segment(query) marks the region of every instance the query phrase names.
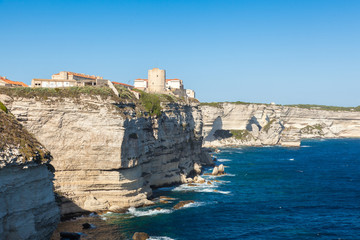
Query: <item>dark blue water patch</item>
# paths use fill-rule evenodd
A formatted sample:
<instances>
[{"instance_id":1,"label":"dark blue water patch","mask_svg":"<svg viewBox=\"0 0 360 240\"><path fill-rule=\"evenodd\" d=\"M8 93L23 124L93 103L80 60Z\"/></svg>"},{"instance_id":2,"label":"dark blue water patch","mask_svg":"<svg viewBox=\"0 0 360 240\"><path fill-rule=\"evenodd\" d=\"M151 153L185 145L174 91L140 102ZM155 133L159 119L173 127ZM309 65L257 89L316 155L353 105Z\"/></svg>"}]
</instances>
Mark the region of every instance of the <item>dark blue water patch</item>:
<instances>
[{"instance_id":1,"label":"dark blue water patch","mask_svg":"<svg viewBox=\"0 0 360 240\"><path fill-rule=\"evenodd\" d=\"M229 175L220 177L215 179L222 182L213 182L213 186L190 187L166 188L158 190L155 194L177 198L169 204L159 204L153 207L134 210L131 214L114 214L107 216L109 222L118 225L120 231L124 232L130 237L136 231L143 231L148 233L152 236L165 236L175 239L359 239L360 227L360 140L354 139L339 139L337 140L311 140L302 142L302 147L298 148L270 147L246 147L234 149L224 149L216 155L219 160L218 164L222 163L227 166L226 171ZM197 203L185 209L172 210L172 206L181 200L193 200ZM160 207L164 210L156 212L155 207Z\"/></svg>"}]
</instances>

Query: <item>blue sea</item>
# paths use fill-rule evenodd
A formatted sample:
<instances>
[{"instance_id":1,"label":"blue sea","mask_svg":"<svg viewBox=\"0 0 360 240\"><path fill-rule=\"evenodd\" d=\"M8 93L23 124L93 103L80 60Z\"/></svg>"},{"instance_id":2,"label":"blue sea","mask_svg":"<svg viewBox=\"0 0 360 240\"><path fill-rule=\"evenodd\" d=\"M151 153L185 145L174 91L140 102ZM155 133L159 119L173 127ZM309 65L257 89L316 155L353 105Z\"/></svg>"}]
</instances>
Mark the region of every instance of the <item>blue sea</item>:
<instances>
[{"instance_id":1,"label":"blue sea","mask_svg":"<svg viewBox=\"0 0 360 240\"><path fill-rule=\"evenodd\" d=\"M227 175L218 177L202 176L210 181L214 180L211 185L207 184L200 184L196 186L183 185L169 188L162 188L155 191L155 196L167 196L176 199L167 204L160 204L147 208L131 209L125 214L106 214L102 216L108 223L113 224L130 239L133 233L139 231L146 232L154 239L184 239L188 240L203 239L360 239L360 139L337 139L335 140L313 140L303 141L300 148L268 147L246 147L221 149L220 153L214 155L218 160L216 164L224 164ZM178 210L172 210L172 206L182 200L193 200L196 202ZM210 168L204 172L211 172ZM155 210L158 206L162 210Z\"/></svg>"}]
</instances>

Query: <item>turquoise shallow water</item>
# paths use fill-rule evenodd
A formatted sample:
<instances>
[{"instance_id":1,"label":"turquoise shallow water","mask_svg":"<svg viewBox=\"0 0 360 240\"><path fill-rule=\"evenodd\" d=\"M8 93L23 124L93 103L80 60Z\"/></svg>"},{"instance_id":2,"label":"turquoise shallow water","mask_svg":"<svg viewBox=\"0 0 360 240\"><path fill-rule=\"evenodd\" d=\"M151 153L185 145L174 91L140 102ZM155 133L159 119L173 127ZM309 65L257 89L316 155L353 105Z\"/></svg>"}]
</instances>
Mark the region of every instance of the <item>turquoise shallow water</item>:
<instances>
[{"instance_id":1,"label":"turquoise shallow water","mask_svg":"<svg viewBox=\"0 0 360 240\"><path fill-rule=\"evenodd\" d=\"M172 203L158 205L150 208L132 209L126 214L108 214L104 215L108 222L114 224L130 238L135 231L145 231L155 239L360 239L360 140L352 139L338 139L336 140L315 140L303 141L301 148L265 147L247 147L232 149L222 149L221 153L217 154L218 164L222 163L227 166L226 171L229 175L215 178L205 177L209 180L219 180L211 185L203 184L196 187L182 186L170 188L163 188L155 191L155 195L163 195L176 198ZM171 207L181 200L195 200L194 204L189 205L185 208L173 211ZM160 206L163 210L153 210Z\"/></svg>"}]
</instances>

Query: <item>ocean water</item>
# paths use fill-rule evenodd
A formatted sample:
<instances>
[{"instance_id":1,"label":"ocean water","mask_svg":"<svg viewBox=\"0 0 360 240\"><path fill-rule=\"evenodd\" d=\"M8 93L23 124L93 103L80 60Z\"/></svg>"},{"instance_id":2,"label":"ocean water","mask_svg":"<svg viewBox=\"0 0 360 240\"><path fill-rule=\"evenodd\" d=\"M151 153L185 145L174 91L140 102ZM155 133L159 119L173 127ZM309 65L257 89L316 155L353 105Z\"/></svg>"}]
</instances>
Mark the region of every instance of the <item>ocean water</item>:
<instances>
[{"instance_id":1,"label":"ocean water","mask_svg":"<svg viewBox=\"0 0 360 240\"><path fill-rule=\"evenodd\" d=\"M147 232L154 239L187 239L191 240L200 239L360 239L360 140L354 139L338 139L336 140L313 140L303 141L301 148L265 147L246 147L230 149L224 149L215 156L219 159L217 164L225 164L227 175L219 177L203 176L208 180L218 180L211 185L204 184L194 187L184 185L168 188L162 188L155 191L155 196L165 196L176 198L172 202L147 208L131 209L125 214L106 214L102 216L108 223L113 224L130 239L135 231ZM172 210L172 206L182 200L193 200L196 202L178 210ZM158 206L162 210L154 210Z\"/></svg>"}]
</instances>

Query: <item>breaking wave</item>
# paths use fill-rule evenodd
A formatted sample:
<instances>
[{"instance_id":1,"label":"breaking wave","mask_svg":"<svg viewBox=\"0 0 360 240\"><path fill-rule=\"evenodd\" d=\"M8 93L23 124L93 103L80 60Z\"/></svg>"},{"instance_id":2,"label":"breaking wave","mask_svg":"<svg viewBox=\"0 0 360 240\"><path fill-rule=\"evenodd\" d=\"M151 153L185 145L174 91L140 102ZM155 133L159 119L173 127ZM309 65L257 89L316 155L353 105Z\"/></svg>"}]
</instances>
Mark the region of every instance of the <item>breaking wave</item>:
<instances>
[{"instance_id":1,"label":"breaking wave","mask_svg":"<svg viewBox=\"0 0 360 240\"><path fill-rule=\"evenodd\" d=\"M203 202L193 202L195 203L190 203L183 206L182 208L186 208L199 207L207 204Z\"/></svg>"},{"instance_id":2,"label":"breaking wave","mask_svg":"<svg viewBox=\"0 0 360 240\"><path fill-rule=\"evenodd\" d=\"M218 162L229 162L233 160L227 159L217 159Z\"/></svg>"},{"instance_id":3,"label":"breaking wave","mask_svg":"<svg viewBox=\"0 0 360 240\"><path fill-rule=\"evenodd\" d=\"M167 209L159 209L161 210L154 209L143 211L135 209L137 208L132 207L128 209L128 213L136 217L149 216L151 216L161 214L168 214L174 211Z\"/></svg>"},{"instance_id":4,"label":"breaking wave","mask_svg":"<svg viewBox=\"0 0 360 240\"><path fill-rule=\"evenodd\" d=\"M150 236L149 240L176 240L174 239L169 237L163 236Z\"/></svg>"},{"instance_id":5,"label":"breaking wave","mask_svg":"<svg viewBox=\"0 0 360 240\"><path fill-rule=\"evenodd\" d=\"M217 186L214 184L208 185L210 184L195 184L191 186L190 186L186 184L183 184L173 189L173 191L184 191L201 192L213 192L214 190Z\"/></svg>"}]
</instances>

